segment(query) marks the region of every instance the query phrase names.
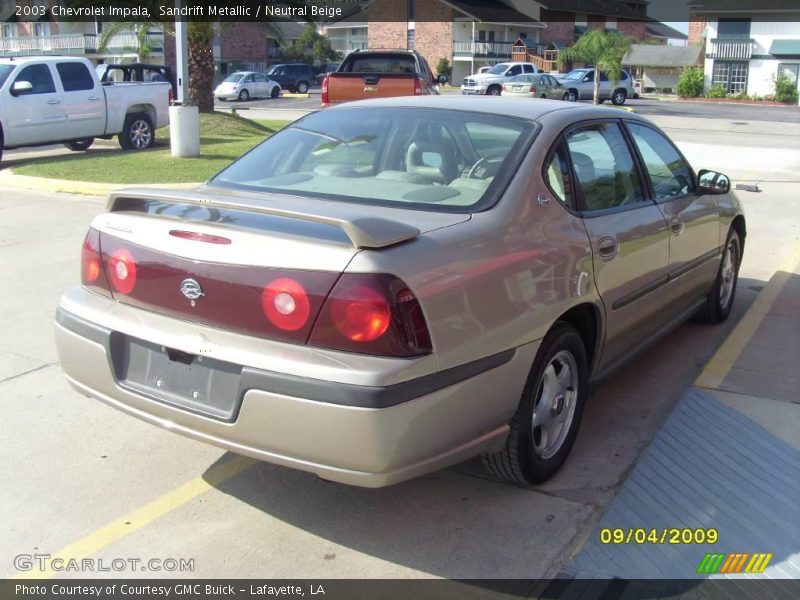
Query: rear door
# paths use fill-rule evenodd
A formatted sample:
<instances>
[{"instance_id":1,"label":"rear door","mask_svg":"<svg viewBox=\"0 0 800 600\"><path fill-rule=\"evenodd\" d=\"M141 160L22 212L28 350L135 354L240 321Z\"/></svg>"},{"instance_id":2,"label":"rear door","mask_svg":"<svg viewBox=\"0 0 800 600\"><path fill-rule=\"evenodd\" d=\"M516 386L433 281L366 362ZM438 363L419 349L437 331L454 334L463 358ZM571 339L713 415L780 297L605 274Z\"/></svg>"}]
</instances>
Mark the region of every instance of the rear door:
<instances>
[{"instance_id":1,"label":"rear door","mask_svg":"<svg viewBox=\"0 0 800 600\"><path fill-rule=\"evenodd\" d=\"M25 65L14 77L6 100L8 131L4 132L6 146L27 145L67 139L63 132L65 117L61 94L57 88L50 67L45 63ZM33 88L29 91L17 93L13 92L13 85L20 82L29 82Z\"/></svg>"},{"instance_id":2,"label":"rear door","mask_svg":"<svg viewBox=\"0 0 800 600\"><path fill-rule=\"evenodd\" d=\"M658 207L650 200L619 120L611 119L578 124L567 130L564 136L576 182L578 204L592 247L595 285L604 304L606 315L606 331L602 368L635 352L640 344L656 332L663 323L663 297L657 292L666 284L669 261L669 243L666 223Z\"/></svg>"},{"instance_id":3,"label":"rear door","mask_svg":"<svg viewBox=\"0 0 800 600\"><path fill-rule=\"evenodd\" d=\"M694 174L688 163L669 139L658 130L643 123L628 121L627 126L641 159L651 187L651 193L669 228L670 259L669 274L670 281L666 288L667 310L678 313L706 295L711 287L719 264L720 253L719 236L719 210L714 196L697 193Z\"/></svg>"},{"instance_id":4,"label":"rear door","mask_svg":"<svg viewBox=\"0 0 800 600\"><path fill-rule=\"evenodd\" d=\"M65 138L82 138L99 136L105 132L106 120L106 114L105 97L98 80L91 73L85 64L78 62L60 62L55 64L62 92L63 106L66 119L64 127Z\"/></svg>"}]
</instances>

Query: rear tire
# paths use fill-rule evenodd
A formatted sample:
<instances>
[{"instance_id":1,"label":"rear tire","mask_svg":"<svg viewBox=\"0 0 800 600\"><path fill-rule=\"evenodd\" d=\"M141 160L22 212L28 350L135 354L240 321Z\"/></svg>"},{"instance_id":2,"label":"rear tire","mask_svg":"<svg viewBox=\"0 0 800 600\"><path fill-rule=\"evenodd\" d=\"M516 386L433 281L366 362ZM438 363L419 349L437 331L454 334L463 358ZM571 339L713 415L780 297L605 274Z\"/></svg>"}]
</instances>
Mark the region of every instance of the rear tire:
<instances>
[{"instance_id":1,"label":"rear tire","mask_svg":"<svg viewBox=\"0 0 800 600\"><path fill-rule=\"evenodd\" d=\"M148 116L142 113L134 113L126 116L122 132L117 136L121 147L125 150L141 150L151 147L155 139L155 133L152 122Z\"/></svg>"},{"instance_id":2,"label":"rear tire","mask_svg":"<svg viewBox=\"0 0 800 600\"><path fill-rule=\"evenodd\" d=\"M296 91L299 93L304 94L308 92L309 87L308 83L304 81L301 81L297 83L296 87Z\"/></svg>"},{"instance_id":3,"label":"rear tire","mask_svg":"<svg viewBox=\"0 0 800 600\"><path fill-rule=\"evenodd\" d=\"M738 232L732 228L729 233L723 251L723 255L717 275L712 288L706 299L706 304L697 315L699 321L711 324L719 323L727 319L731 311L735 296L738 279L738 272L741 261L741 242Z\"/></svg>"},{"instance_id":4,"label":"rear tire","mask_svg":"<svg viewBox=\"0 0 800 600\"><path fill-rule=\"evenodd\" d=\"M611 98L612 104L619 106L624 105L627 98L627 94L625 90L621 89L617 89L619 90L615 90Z\"/></svg>"},{"instance_id":5,"label":"rear tire","mask_svg":"<svg viewBox=\"0 0 800 600\"><path fill-rule=\"evenodd\" d=\"M68 149L72 151L85 151L89 149L92 145L94 141L94 138L84 138L86 139L76 140L64 143L64 146Z\"/></svg>"},{"instance_id":6,"label":"rear tire","mask_svg":"<svg viewBox=\"0 0 800 600\"><path fill-rule=\"evenodd\" d=\"M274 99L279 97L280 95L280 87L276 86L272 88L270 95L270 97Z\"/></svg>"},{"instance_id":7,"label":"rear tire","mask_svg":"<svg viewBox=\"0 0 800 600\"><path fill-rule=\"evenodd\" d=\"M553 476L561 467L567 458L576 438L588 392L588 363L582 339L576 330L567 323L559 322L548 333L543 340L531 369L518 408L512 419L505 448L498 452L483 455L483 465L494 475L525 487L541 483Z\"/></svg>"}]
</instances>

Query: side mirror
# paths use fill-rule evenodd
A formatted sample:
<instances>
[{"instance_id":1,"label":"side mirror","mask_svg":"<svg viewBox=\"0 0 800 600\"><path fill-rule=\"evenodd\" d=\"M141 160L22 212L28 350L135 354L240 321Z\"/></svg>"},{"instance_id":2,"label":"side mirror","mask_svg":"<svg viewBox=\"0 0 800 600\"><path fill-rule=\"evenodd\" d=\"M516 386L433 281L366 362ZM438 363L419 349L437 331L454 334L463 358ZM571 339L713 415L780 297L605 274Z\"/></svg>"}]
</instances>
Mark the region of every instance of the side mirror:
<instances>
[{"instance_id":1,"label":"side mirror","mask_svg":"<svg viewBox=\"0 0 800 600\"><path fill-rule=\"evenodd\" d=\"M439 75L437 79L438 83L443 85L448 83L449 79L447 75Z\"/></svg>"},{"instance_id":2,"label":"side mirror","mask_svg":"<svg viewBox=\"0 0 800 600\"><path fill-rule=\"evenodd\" d=\"M710 194L727 194L730 190L730 181L728 177L721 173L704 169L699 171L698 176L698 188L701 193Z\"/></svg>"},{"instance_id":3,"label":"side mirror","mask_svg":"<svg viewBox=\"0 0 800 600\"><path fill-rule=\"evenodd\" d=\"M31 93L33 92L33 86L31 82L27 81L16 81L13 85L11 89L11 94L14 96L18 96Z\"/></svg>"}]
</instances>

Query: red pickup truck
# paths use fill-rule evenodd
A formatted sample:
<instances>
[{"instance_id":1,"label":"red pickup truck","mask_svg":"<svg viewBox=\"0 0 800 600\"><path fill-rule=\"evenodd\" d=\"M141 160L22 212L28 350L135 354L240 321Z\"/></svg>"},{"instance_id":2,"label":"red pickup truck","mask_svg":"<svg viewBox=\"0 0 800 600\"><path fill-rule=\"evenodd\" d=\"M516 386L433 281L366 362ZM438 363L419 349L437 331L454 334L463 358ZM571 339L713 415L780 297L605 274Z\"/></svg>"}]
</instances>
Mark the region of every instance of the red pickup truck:
<instances>
[{"instance_id":1,"label":"red pickup truck","mask_svg":"<svg viewBox=\"0 0 800 600\"><path fill-rule=\"evenodd\" d=\"M335 72L331 73L323 80L321 97L322 107L348 101L371 98L438 94L437 82L431 69L424 57L415 51L401 50L357 50L346 56Z\"/></svg>"}]
</instances>

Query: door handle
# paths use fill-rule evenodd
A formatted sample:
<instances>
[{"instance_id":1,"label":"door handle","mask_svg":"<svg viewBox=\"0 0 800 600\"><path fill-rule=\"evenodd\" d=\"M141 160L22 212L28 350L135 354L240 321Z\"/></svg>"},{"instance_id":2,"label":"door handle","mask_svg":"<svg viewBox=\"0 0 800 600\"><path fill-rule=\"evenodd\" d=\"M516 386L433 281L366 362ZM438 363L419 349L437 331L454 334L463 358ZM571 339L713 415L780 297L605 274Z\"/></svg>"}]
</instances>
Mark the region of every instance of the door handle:
<instances>
[{"instance_id":1,"label":"door handle","mask_svg":"<svg viewBox=\"0 0 800 600\"><path fill-rule=\"evenodd\" d=\"M102 99L98 96L92 96L88 98L88 100L93 101L98 101Z\"/></svg>"},{"instance_id":2,"label":"door handle","mask_svg":"<svg viewBox=\"0 0 800 600\"><path fill-rule=\"evenodd\" d=\"M670 220L670 229L673 234L679 235L683 232L684 228L684 222L680 219L675 217Z\"/></svg>"},{"instance_id":3,"label":"door handle","mask_svg":"<svg viewBox=\"0 0 800 600\"><path fill-rule=\"evenodd\" d=\"M61 104L61 101L56 99L50 99L52 100L48 100L47 103L49 105L54 105Z\"/></svg>"},{"instance_id":4,"label":"door handle","mask_svg":"<svg viewBox=\"0 0 800 600\"><path fill-rule=\"evenodd\" d=\"M618 251L618 243L615 237L604 237L599 240L598 245L598 252L602 258L610 260L616 256Z\"/></svg>"}]
</instances>

